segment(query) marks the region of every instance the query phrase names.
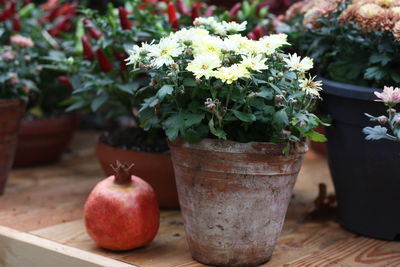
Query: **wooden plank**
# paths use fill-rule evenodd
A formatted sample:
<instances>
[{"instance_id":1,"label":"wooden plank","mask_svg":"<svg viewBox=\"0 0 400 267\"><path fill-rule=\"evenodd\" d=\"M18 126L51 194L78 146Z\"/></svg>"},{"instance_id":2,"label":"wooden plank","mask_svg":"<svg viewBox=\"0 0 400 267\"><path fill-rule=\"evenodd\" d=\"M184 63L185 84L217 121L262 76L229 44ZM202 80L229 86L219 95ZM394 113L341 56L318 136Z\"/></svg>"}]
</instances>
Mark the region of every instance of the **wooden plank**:
<instances>
[{"instance_id":1,"label":"wooden plank","mask_svg":"<svg viewBox=\"0 0 400 267\"><path fill-rule=\"evenodd\" d=\"M337 266L372 266L381 267L400 266L400 243L398 242L381 241L363 237L359 237L348 240L344 240L340 242L337 242L327 248L320 251L316 251L308 255L295 260L285 265L289 267L301 267L305 266L310 267Z\"/></svg>"},{"instance_id":2,"label":"wooden plank","mask_svg":"<svg viewBox=\"0 0 400 267\"><path fill-rule=\"evenodd\" d=\"M36 267L52 266L65 267L97 267L101 266L114 267L123 267L134 266L129 264L128 264L74 248L56 243L33 235L17 231L6 227L0 226L0 266L23 267L23 266Z\"/></svg>"}]
</instances>

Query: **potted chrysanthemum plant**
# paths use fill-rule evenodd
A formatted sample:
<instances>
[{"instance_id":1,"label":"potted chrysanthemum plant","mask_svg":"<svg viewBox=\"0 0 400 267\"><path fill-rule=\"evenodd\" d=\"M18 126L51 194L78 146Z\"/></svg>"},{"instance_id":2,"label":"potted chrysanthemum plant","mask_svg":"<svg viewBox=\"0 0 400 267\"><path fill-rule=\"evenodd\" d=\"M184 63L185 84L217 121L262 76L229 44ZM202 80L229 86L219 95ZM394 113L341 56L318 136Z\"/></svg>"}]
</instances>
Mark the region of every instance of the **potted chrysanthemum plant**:
<instances>
[{"instance_id":1,"label":"potted chrysanthemum plant","mask_svg":"<svg viewBox=\"0 0 400 267\"><path fill-rule=\"evenodd\" d=\"M312 130L322 122L310 110L319 96L321 85L306 73L313 67L312 59L282 53L280 48L288 44L284 34L266 36L256 41L238 34L245 26L235 22L214 24L212 29L199 18L193 22L195 27L183 29L159 40L137 46L130 52L129 63L135 66L134 72L150 74L151 82L144 90L148 93L140 110L141 125L146 128L162 127L169 140L181 208L189 247L193 257L202 263L221 266L254 266L267 261L270 257L282 227L294 184L307 148L304 141L307 137L321 141L325 138Z\"/></svg>"},{"instance_id":2,"label":"potted chrysanthemum plant","mask_svg":"<svg viewBox=\"0 0 400 267\"><path fill-rule=\"evenodd\" d=\"M400 147L400 143L392 143L385 140L369 142L363 138L362 129L367 125L371 125L364 113L379 114L384 113L384 106L374 101L374 88L382 88L387 84L398 86L400 82L399 68L400 38L400 2L396 0L371 0L349 1L312 0L298 2L288 10L287 19L291 27L289 39L300 54L315 58L316 72L324 82L324 101L321 106L323 112L328 114L332 119L332 126L327 130L328 144L328 159L331 173L335 187L338 204L338 218L341 225L359 234L391 240L398 239L400 219L393 211L378 205L384 199L388 200L386 207L398 198L398 193L388 194L386 187L396 187L390 179L398 176L398 163L392 159L397 157Z\"/></svg>"}]
</instances>

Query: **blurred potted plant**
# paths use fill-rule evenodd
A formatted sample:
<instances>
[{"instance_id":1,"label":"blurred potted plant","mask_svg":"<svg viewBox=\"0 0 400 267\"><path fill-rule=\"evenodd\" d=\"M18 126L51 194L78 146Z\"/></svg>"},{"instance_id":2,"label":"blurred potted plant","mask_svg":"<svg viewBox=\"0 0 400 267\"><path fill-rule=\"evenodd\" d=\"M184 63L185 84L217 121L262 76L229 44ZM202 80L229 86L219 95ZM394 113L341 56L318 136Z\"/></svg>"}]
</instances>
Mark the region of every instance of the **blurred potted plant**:
<instances>
[{"instance_id":1,"label":"blurred potted plant","mask_svg":"<svg viewBox=\"0 0 400 267\"><path fill-rule=\"evenodd\" d=\"M32 4L26 4L21 1L11 1L5 8L3 13L13 6L11 14L7 16L1 27L3 33L1 39L6 40L12 35L18 33L30 37L36 45L30 50L31 54L26 55L25 60L36 64L39 71L36 85L39 89L30 93L27 108L27 113L22 122L15 158L14 166L27 166L47 163L58 159L65 149L71 139L76 126L76 115L66 113L59 103L69 97L71 90L68 79L64 74L47 68L48 58L61 56L65 53L71 53L74 48L73 43L74 33L69 33L70 40L64 35L72 29L76 6L76 3L67 3L62 5L46 3L39 8Z\"/></svg>"},{"instance_id":2,"label":"blurred potted plant","mask_svg":"<svg viewBox=\"0 0 400 267\"><path fill-rule=\"evenodd\" d=\"M400 81L398 69L400 62L399 56L400 50L400 1L327 1L305 1L296 3L287 11L287 19L292 26L290 34L290 38L300 53L314 58L316 65L316 72L324 82L324 101L321 108L333 119L332 127L327 131L329 164L337 195L339 221L342 226L357 233L373 237L392 240L399 238L400 216L388 216L387 210L378 204L381 197L390 202L397 197L397 193L389 194L386 189L392 177L397 177L397 161L393 160L398 154L400 144L392 144L386 141L368 142L363 138L362 130L369 122L363 114L367 111L373 114L382 114L385 108L375 101L372 93L375 88L381 88L386 84L398 85ZM380 186L372 182L379 180Z\"/></svg>"},{"instance_id":3,"label":"blurred potted plant","mask_svg":"<svg viewBox=\"0 0 400 267\"><path fill-rule=\"evenodd\" d=\"M255 266L267 261L270 257L282 227L286 211L303 156L307 149L304 141L306 137L321 141L325 138L312 130L321 123L317 116L308 111L319 97L320 84L305 73L314 66L311 59L281 53L280 47L287 44L285 34L265 36L257 42L237 33L245 29L246 23L220 23L212 18L197 18L194 22L195 28L185 28L157 41L136 47L130 52L129 63L136 67L135 73L149 73L152 82L145 88L149 95L144 99L140 112L141 125L147 129L162 127L168 137L173 161L180 203L189 247L193 257L204 264L222 266Z\"/></svg>"},{"instance_id":4,"label":"blurred potted plant","mask_svg":"<svg viewBox=\"0 0 400 267\"><path fill-rule=\"evenodd\" d=\"M25 107L29 91L37 89L36 84L38 81L38 66L34 60L27 60L27 57L36 57L31 48L35 45L31 38L16 34L11 36L7 43L0 48L0 194L3 194L7 180L13 161L18 138L18 133L21 121L25 111Z\"/></svg>"},{"instance_id":5,"label":"blurred potted plant","mask_svg":"<svg viewBox=\"0 0 400 267\"><path fill-rule=\"evenodd\" d=\"M149 2L134 1L129 3L124 7L115 8L110 5L107 13L103 16L91 10L82 10L84 17L81 22L84 30L81 35L82 54L80 58L76 57L71 64L67 64L68 58L59 58L58 66L68 72L74 89L71 97L66 103L70 104L68 111L80 109L89 113L100 113L105 114L107 120L124 117L126 121L122 127L106 132L100 136L96 147L98 159L104 171L108 176L114 173L110 165L117 161L135 163L135 174L143 178L152 185L158 196L160 206L164 208L175 208L179 206L176 191L172 164L164 134L158 130L154 130L150 133L146 133L139 127L138 116L138 111L141 88L149 82L148 77L132 75L126 66L127 50L137 43L167 34L171 31L166 14L160 14L158 10L159 6ZM166 4L162 3L166 9Z\"/></svg>"}]
</instances>

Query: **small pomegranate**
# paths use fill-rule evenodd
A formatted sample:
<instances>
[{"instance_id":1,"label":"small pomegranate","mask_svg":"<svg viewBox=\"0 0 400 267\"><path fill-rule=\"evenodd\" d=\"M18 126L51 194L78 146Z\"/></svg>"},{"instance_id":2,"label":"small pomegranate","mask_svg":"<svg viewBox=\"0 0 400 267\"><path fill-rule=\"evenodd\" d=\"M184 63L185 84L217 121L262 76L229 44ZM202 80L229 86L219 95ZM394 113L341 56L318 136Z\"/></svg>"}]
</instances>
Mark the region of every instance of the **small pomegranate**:
<instances>
[{"instance_id":1,"label":"small pomegranate","mask_svg":"<svg viewBox=\"0 0 400 267\"><path fill-rule=\"evenodd\" d=\"M132 175L132 170L133 164L130 166L117 162L116 166L112 166L116 174L107 178L97 184L89 196L84 208L84 216L87 232L98 245L103 248L117 251L128 250L143 246L151 242L157 233L159 226L159 209L155 193L152 187L146 182L138 177Z\"/></svg>"}]
</instances>

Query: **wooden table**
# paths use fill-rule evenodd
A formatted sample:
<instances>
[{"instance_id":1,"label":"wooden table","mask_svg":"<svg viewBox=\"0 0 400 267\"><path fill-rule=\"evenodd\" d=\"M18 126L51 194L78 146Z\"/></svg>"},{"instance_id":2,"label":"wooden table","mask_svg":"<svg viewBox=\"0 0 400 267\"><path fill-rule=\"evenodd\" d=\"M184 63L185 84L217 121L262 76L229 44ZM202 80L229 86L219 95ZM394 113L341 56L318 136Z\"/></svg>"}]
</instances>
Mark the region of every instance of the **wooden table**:
<instances>
[{"instance_id":1,"label":"wooden table","mask_svg":"<svg viewBox=\"0 0 400 267\"><path fill-rule=\"evenodd\" d=\"M69 152L64 155L62 160L49 166L13 170L5 195L0 198L0 266L36 266L40 267L55 266L122 266L167 267L172 266L187 267L204 266L192 260L187 248L180 212L176 210L165 210L161 212L161 223L160 230L155 240L147 247L127 252L114 253L98 248L86 234L82 220L82 207L87 196L94 185L104 177L94 155L94 144L98 133L90 132L80 132L76 136ZM335 209L330 205L322 204L327 198L322 194L316 209L314 202L318 195L319 183L325 183L328 195L333 191L325 158L312 153L308 153L297 182L282 233L271 260L262 266L400 266L400 243L381 241L358 236L343 229L335 222Z\"/></svg>"}]
</instances>

